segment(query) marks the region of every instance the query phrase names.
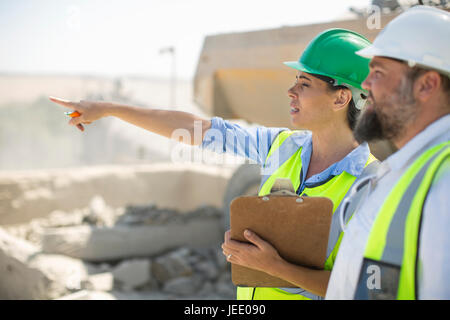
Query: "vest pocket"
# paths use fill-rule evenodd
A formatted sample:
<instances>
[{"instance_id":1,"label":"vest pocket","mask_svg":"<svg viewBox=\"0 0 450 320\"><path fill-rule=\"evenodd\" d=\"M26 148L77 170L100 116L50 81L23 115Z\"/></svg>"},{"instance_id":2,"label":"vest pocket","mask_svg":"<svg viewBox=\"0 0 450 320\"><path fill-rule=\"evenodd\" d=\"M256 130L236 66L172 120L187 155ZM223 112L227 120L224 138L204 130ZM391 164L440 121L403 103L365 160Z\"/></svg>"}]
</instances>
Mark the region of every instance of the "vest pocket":
<instances>
[{"instance_id":1,"label":"vest pocket","mask_svg":"<svg viewBox=\"0 0 450 320\"><path fill-rule=\"evenodd\" d=\"M398 266L370 259L364 258L355 295L355 300L396 300L400 274L400 266Z\"/></svg>"}]
</instances>

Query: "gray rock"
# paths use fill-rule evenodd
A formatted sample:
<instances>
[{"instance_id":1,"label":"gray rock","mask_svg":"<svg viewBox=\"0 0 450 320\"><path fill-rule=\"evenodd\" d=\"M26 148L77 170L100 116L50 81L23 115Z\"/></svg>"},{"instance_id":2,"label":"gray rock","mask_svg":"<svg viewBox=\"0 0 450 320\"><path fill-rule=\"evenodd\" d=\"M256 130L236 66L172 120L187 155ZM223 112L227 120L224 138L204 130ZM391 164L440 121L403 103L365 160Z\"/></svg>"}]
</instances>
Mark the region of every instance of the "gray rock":
<instances>
[{"instance_id":1,"label":"gray rock","mask_svg":"<svg viewBox=\"0 0 450 320\"><path fill-rule=\"evenodd\" d=\"M77 291L82 289L82 283L88 278L89 268L87 264L80 260L60 255L38 253L40 254L35 255L28 260L28 266L44 272L53 284L52 287L56 288L60 286L61 293Z\"/></svg>"},{"instance_id":2,"label":"gray rock","mask_svg":"<svg viewBox=\"0 0 450 320\"><path fill-rule=\"evenodd\" d=\"M181 248L170 253L159 257L154 260L153 265L153 275L158 281L162 283L166 282L171 279L184 276L188 276L192 274L193 270L188 260L189 255L190 251L186 248Z\"/></svg>"},{"instance_id":3,"label":"gray rock","mask_svg":"<svg viewBox=\"0 0 450 320\"><path fill-rule=\"evenodd\" d=\"M199 263L195 265L195 270L203 277L209 280L213 280L216 279L219 275L219 271L217 267L214 262L206 260Z\"/></svg>"},{"instance_id":4,"label":"gray rock","mask_svg":"<svg viewBox=\"0 0 450 320\"><path fill-rule=\"evenodd\" d=\"M114 277L112 273L110 272L103 272L105 273L101 273L88 276L88 277L84 284L84 288L95 291L110 291L113 289L114 281Z\"/></svg>"},{"instance_id":5,"label":"gray rock","mask_svg":"<svg viewBox=\"0 0 450 320\"><path fill-rule=\"evenodd\" d=\"M130 205L126 206L124 214L117 218L117 224L124 225L159 225L166 224L176 216L180 214L175 210L157 208L155 204L152 203L147 205Z\"/></svg>"},{"instance_id":6,"label":"gray rock","mask_svg":"<svg viewBox=\"0 0 450 320\"><path fill-rule=\"evenodd\" d=\"M98 291L83 290L55 299L56 300L116 300L118 299L111 294L106 292Z\"/></svg>"},{"instance_id":7,"label":"gray rock","mask_svg":"<svg viewBox=\"0 0 450 320\"><path fill-rule=\"evenodd\" d=\"M82 222L85 214L83 210L74 210L71 212L66 212L59 210L55 210L49 214L48 217L32 220L37 222L40 227L64 227L69 226L80 225Z\"/></svg>"},{"instance_id":8,"label":"gray rock","mask_svg":"<svg viewBox=\"0 0 450 320\"><path fill-rule=\"evenodd\" d=\"M208 281L204 283L202 287L198 293L201 296L209 296L215 293L215 287L212 282Z\"/></svg>"},{"instance_id":9,"label":"gray rock","mask_svg":"<svg viewBox=\"0 0 450 320\"><path fill-rule=\"evenodd\" d=\"M115 218L113 210L107 206L103 198L97 195L93 197L89 204L89 209L88 214L84 217L83 222L98 226L113 226Z\"/></svg>"},{"instance_id":10,"label":"gray rock","mask_svg":"<svg viewBox=\"0 0 450 320\"><path fill-rule=\"evenodd\" d=\"M47 291L50 281L42 271L29 267L27 262L30 257L38 253L38 248L32 244L22 239L17 238L6 232L0 227L0 299L43 299L48 298Z\"/></svg>"},{"instance_id":11,"label":"gray rock","mask_svg":"<svg viewBox=\"0 0 450 320\"><path fill-rule=\"evenodd\" d=\"M202 282L201 278L196 276L190 277L180 277L172 279L165 283L163 287L163 291L169 293L185 296L194 294L200 289Z\"/></svg>"},{"instance_id":12,"label":"gray rock","mask_svg":"<svg viewBox=\"0 0 450 320\"><path fill-rule=\"evenodd\" d=\"M164 225L133 226L119 225L109 228L99 228L86 225L60 228L49 228L42 231L42 250L47 253L56 253L93 262L99 262L146 256L154 256L182 246L202 247L209 246L213 243L217 243L222 236L221 231L220 218L195 218L183 224L171 223Z\"/></svg>"},{"instance_id":13,"label":"gray rock","mask_svg":"<svg viewBox=\"0 0 450 320\"><path fill-rule=\"evenodd\" d=\"M86 279L88 272L88 268L82 261L59 255L49 255L40 253L38 248L25 240L16 238L6 232L0 227L0 299L53 299L69 293L73 290L80 290L82 281Z\"/></svg>"},{"instance_id":14,"label":"gray rock","mask_svg":"<svg viewBox=\"0 0 450 320\"><path fill-rule=\"evenodd\" d=\"M215 293L221 296L225 299L236 299L236 286L234 286L232 282L225 282L221 281L216 283L214 289Z\"/></svg>"},{"instance_id":15,"label":"gray rock","mask_svg":"<svg viewBox=\"0 0 450 320\"><path fill-rule=\"evenodd\" d=\"M127 260L120 263L112 272L114 277L114 281L118 281L121 286L126 289L132 289L137 288L144 285L151 280L151 262L147 259L135 259L133 260Z\"/></svg>"}]
</instances>

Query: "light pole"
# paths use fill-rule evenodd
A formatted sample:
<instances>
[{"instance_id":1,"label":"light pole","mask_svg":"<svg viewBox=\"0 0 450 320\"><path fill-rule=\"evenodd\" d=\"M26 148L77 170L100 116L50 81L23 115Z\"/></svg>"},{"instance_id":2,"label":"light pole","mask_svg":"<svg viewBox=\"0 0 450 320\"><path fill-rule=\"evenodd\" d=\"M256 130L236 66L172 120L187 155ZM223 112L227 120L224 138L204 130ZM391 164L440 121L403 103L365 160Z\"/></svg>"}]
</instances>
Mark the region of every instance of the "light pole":
<instances>
[{"instance_id":1,"label":"light pole","mask_svg":"<svg viewBox=\"0 0 450 320\"><path fill-rule=\"evenodd\" d=\"M175 109L176 107L176 54L175 47L171 46L169 47L165 47L160 49L159 53L162 54L167 54L165 53L171 54L172 58L171 68L170 91L170 107Z\"/></svg>"}]
</instances>

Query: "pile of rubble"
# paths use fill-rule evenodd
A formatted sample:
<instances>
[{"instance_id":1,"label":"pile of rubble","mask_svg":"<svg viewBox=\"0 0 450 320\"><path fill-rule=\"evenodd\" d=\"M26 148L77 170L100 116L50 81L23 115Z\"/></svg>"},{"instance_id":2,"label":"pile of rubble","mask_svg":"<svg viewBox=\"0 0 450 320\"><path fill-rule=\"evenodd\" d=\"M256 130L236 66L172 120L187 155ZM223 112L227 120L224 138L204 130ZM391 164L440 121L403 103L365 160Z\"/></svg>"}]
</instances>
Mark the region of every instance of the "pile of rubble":
<instances>
[{"instance_id":1,"label":"pile of rubble","mask_svg":"<svg viewBox=\"0 0 450 320\"><path fill-rule=\"evenodd\" d=\"M0 227L0 299L235 299L235 288L231 282L230 267L222 253L220 247L223 237L221 222L222 211L210 206L203 206L191 212L182 213L175 210L161 209L154 205L130 206L114 209L108 206L99 195L91 200L89 207L71 212L54 211L45 218L35 219L24 225L6 226Z\"/></svg>"}]
</instances>

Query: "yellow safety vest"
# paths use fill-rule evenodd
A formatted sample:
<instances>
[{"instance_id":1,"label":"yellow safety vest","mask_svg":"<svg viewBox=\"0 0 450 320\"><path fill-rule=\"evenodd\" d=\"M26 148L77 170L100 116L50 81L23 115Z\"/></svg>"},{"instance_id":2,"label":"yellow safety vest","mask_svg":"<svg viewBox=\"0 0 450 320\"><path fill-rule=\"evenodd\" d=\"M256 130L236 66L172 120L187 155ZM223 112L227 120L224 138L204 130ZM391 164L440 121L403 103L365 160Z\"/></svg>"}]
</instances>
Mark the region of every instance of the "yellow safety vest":
<instances>
[{"instance_id":1,"label":"yellow safety vest","mask_svg":"<svg viewBox=\"0 0 450 320\"><path fill-rule=\"evenodd\" d=\"M426 151L411 164L390 192L378 213L371 229L365 250L363 262L354 298L359 299L392 299L411 300L417 298L416 280L417 272L417 261L420 226L422 218L422 210L429 190L435 176L442 164L450 162L450 141L431 147Z\"/></svg>"},{"instance_id":2,"label":"yellow safety vest","mask_svg":"<svg viewBox=\"0 0 450 320\"><path fill-rule=\"evenodd\" d=\"M284 131L279 134L274 141L270 149L265 162L265 167L272 167L273 172L266 174L263 178L258 195L261 196L269 194L272 187L277 178L290 178L293 184L294 190L298 189L304 174L302 167L301 152L302 148L297 145L294 140L296 136L304 134L302 131L295 130L293 131ZM237 287L237 300L309 300L318 296L299 288L289 288ZM307 196L326 197L331 199L333 203L333 214L356 179L356 177L346 172L342 173L319 185L309 188L304 189L300 196ZM339 229L339 236L334 243L325 263L325 270L331 270L333 266L343 234ZM374 156L370 154L366 163L366 166L376 160ZM335 226L340 228L339 223Z\"/></svg>"}]
</instances>

